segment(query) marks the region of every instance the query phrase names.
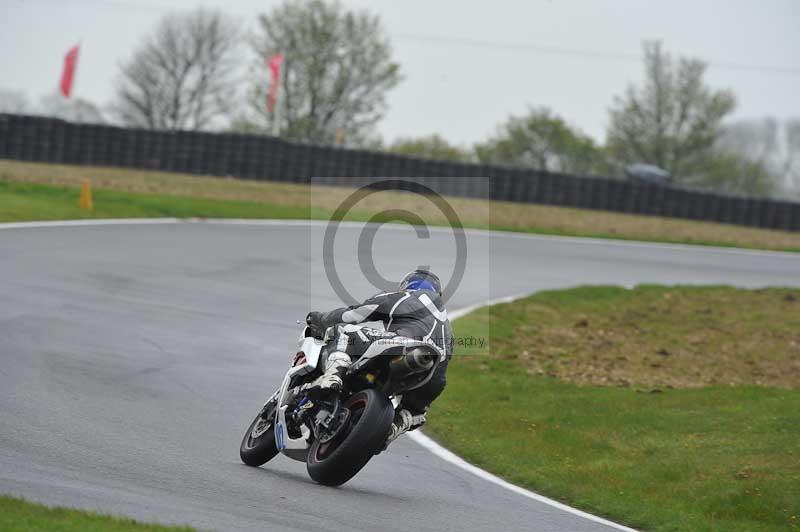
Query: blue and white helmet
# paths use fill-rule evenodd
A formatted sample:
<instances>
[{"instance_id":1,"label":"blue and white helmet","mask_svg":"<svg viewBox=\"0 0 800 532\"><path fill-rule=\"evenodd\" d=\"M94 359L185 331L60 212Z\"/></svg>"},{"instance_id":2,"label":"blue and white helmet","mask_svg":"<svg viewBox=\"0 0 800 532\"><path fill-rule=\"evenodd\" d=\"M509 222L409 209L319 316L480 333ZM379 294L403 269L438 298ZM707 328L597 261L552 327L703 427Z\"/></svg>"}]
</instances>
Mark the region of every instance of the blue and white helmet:
<instances>
[{"instance_id":1,"label":"blue and white helmet","mask_svg":"<svg viewBox=\"0 0 800 532\"><path fill-rule=\"evenodd\" d=\"M422 269L418 269L410 272L403 277L399 284L399 290L404 291L427 290L433 291L441 296L442 292L441 283L438 276L427 270Z\"/></svg>"}]
</instances>

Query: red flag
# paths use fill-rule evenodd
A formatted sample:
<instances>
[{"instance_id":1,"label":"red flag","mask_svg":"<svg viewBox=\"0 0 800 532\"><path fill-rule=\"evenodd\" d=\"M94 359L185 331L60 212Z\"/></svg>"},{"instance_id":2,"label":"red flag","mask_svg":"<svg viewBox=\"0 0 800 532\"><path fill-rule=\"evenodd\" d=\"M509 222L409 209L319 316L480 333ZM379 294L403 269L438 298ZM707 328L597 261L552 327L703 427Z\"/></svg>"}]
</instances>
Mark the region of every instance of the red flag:
<instances>
[{"instance_id":1,"label":"red flag","mask_svg":"<svg viewBox=\"0 0 800 532\"><path fill-rule=\"evenodd\" d=\"M79 49L79 44L71 48L65 56L62 74L60 84L60 90L64 97L69 98L71 94L77 64Z\"/></svg>"},{"instance_id":2,"label":"red flag","mask_svg":"<svg viewBox=\"0 0 800 532\"><path fill-rule=\"evenodd\" d=\"M275 55L268 59L266 63L269 70L271 80L269 90L267 97L267 108L270 113L274 111L280 79L282 59L283 58L281 53L276 53Z\"/></svg>"}]
</instances>

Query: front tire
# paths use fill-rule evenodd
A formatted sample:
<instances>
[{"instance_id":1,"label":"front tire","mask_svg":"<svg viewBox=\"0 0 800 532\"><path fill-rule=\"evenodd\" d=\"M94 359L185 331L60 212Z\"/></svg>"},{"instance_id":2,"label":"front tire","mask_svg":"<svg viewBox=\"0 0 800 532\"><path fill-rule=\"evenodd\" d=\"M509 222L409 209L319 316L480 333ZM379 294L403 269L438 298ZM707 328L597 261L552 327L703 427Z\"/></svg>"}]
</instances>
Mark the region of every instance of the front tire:
<instances>
[{"instance_id":1,"label":"front tire","mask_svg":"<svg viewBox=\"0 0 800 532\"><path fill-rule=\"evenodd\" d=\"M262 465L277 455L278 451L275 439L274 427L276 411L275 403L274 402L265 406L252 422L244 435L240 447L240 457L243 463L250 466L257 467Z\"/></svg>"},{"instance_id":2,"label":"front tire","mask_svg":"<svg viewBox=\"0 0 800 532\"><path fill-rule=\"evenodd\" d=\"M385 394L373 389L366 389L351 396L343 405L351 411L347 422L350 426L342 435L329 442L322 443L318 440L311 445L307 458L307 470L310 477L321 485L338 486L348 481L363 468L376 452L382 448L394 418L394 408Z\"/></svg>"}]
</instances>

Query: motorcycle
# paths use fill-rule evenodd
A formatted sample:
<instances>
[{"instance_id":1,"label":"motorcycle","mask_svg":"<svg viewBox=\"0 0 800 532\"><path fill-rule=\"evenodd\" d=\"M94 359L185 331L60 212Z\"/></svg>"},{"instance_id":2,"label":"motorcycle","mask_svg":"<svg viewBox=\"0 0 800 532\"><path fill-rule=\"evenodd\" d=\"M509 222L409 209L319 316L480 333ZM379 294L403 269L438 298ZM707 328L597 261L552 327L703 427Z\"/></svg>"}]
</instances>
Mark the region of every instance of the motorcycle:
<instances>
[{"instance_id":1,"label":"motorcycle","mask_svg":"<svg viewBox=\"0 0 800 532\"><path fill-rule=\"evenodd\" d=\"M372 457L384 450L397 407L404 393L422 386L429 381L444 355L437 346L426 341L400 337L378 340L357 360L352 363L343 379L343 391L322 397L313 397L302 388L321 375L324 369L328 346L335 333L335 327L329 327L322 333L305 325L298 341L298 349L280 386L266 402L245 433L240 446L240 458L246 465L259 467L280 453L292 459L306 462L308 475L322 485L337 486L345 483L358 473Z\"/></svg>"}]
</instances>

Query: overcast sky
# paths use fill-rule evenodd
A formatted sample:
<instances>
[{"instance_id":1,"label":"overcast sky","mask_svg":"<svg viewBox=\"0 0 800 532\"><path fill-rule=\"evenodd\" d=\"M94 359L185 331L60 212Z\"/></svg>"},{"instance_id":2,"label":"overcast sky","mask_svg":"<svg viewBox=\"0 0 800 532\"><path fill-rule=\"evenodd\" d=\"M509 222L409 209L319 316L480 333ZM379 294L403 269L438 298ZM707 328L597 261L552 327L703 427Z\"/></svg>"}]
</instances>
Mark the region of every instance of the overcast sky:
<instances>
[{"instance_id":1,"label":"overcast sky","mask_svg":"<svg viewBox=\"0 0 800 532\"><path fill-rule=\"evenodd\" d=\"M405 79L388 97L389 111L379 129L385 140L436 133L464 145L482 139L510 114L523 114L529 106L547 105L572 123L601 141L604 137L608 107L614 96L642 78L641 43L647 39L661 39L668 50L709 60L708 83L734 90L739 101L735 117L800 117L800 0L691 0L671 1L620 0L434 1L386 1L345 0L343 4L379 13L390 36ZM146 0L0 0L0 87L24 91L34 101L56 88L65 51L80 40L82 44L74 94L103 105L111 102L117 66L166 12L198 6L217 7L236 16L251 29L256 15L279 3L272 1L234 0Z\"/></svg>"}]
</instances>

